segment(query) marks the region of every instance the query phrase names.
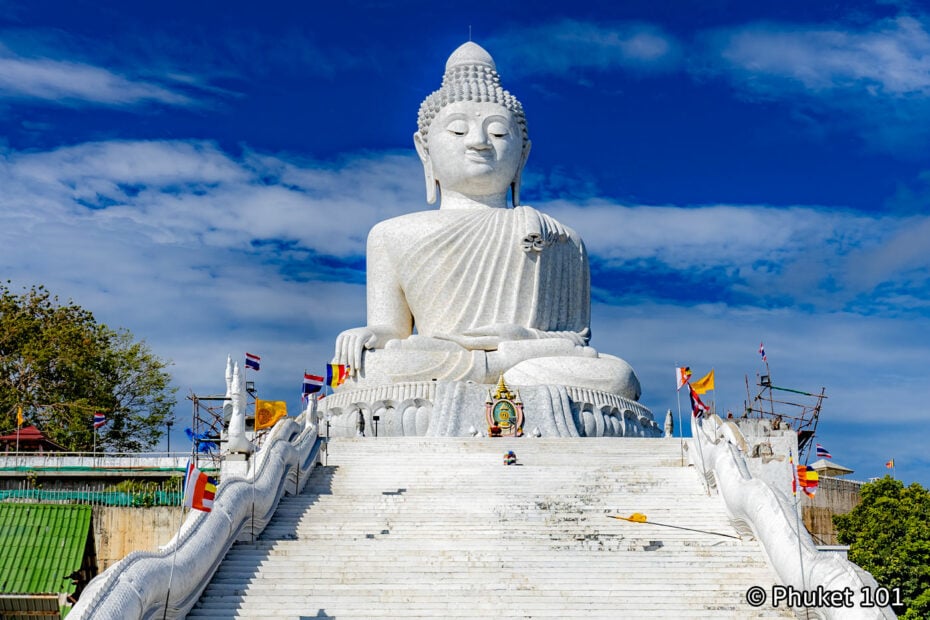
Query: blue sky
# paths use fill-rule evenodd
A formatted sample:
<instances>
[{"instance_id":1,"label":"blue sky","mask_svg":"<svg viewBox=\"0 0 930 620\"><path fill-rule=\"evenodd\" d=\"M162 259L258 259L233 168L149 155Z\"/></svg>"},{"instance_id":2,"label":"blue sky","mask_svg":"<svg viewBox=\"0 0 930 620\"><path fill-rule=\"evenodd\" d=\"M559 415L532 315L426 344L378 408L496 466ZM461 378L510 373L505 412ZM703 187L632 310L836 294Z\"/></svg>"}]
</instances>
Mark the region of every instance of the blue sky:
<instances>
[{"instance_id":1,"label":"blue sky","mask_svg":"<svg viewBox=\"0 0 930 620\"><path fill-rule=\"evenodd\" d=\"M593 346L628 359L642 379L645 403L659 418L676 403L672 369L689 364L697 375L716 368L718 409L740 411L746 396L744 376L763 371L757 349L764 340L775 384L827 393L818 439L860 479L885 474L884 462L895 457L898 477L930 484L930 461L925 450L930 324L930 6L906 2L662 2L512 3L470 2L459 6L423 2L245 3L0 2L0 269L15 287L43 283L63 299L72 298L112 326L126 327L172 363L182 424L190 416L186 394L220 392L225 354L258 353L264 361L257 385L262 396L295 402L301 374L328 361L337 332L364 323L364 244L368 229L380 219L427 208L412 140L419 101L438 87L446 57L471 34L494 55L505 86L526 108L533 149L524 177L523 202L551 213L583 234L592 259Z\"/></svg>"}]
</instances>

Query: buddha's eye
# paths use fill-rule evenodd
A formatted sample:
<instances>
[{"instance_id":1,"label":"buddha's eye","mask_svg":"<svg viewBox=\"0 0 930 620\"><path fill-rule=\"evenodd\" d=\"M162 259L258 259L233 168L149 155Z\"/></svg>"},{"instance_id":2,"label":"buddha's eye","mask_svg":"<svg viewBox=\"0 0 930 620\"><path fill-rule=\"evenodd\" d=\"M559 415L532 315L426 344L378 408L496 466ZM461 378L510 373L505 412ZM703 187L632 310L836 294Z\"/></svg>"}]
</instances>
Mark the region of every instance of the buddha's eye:
<instances>
[{"instance_id":1,"label":"buddha's eye","mask_svg":"<svg viewBox=\"0 0 930 620\"><path fill-rule=\"evenodd\" d=\"M492 122L487 128L488 135L489 135L495 138L502 138L507 136L511 133L508 126L502 123L498 122Z\"/></svg>"},{"instance_id":2,"label":"buddha's eye","mask_svg":"<svg viewBox=\"0 0 930 620\"><path fill-rule=\"evenodd\" d=\"M464 136L468 131L468 124L461 120L454 120L447 125L446 129L451 133L457 136Z\"/></svg>"}]
</instances>

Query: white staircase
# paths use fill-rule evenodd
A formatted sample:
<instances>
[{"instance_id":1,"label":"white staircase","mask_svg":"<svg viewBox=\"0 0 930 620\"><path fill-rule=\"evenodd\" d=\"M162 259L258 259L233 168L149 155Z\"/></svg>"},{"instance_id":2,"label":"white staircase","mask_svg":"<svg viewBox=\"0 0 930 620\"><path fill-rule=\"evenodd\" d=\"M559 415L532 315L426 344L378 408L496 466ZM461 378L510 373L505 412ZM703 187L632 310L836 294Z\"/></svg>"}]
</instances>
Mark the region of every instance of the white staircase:
<instances>
[{"instance_id":1,"label":"white staircase","mask_svg":"<svg viewBox=\"0 0 930 620\"><path fill-rule=\"evenodd\" d=\"M744 599L747 588L760 585L768 591L776 581L758 544L709 533L736 535L717 496L708 496L693 468L681 465L679 441L660 439L554 439L366 438L331 440L327 467L318 467L301 495L283 498L272 521L255 542L234 544L189 618L336 618L340 620L380 618L722 618L795 617L788 610L750 607ZM627 515L642 512L653 522L705 531L701 532L609 519L608 515ZM503 466L504 452L515 450L519 465Z\"/></svg>"}]
</instances>

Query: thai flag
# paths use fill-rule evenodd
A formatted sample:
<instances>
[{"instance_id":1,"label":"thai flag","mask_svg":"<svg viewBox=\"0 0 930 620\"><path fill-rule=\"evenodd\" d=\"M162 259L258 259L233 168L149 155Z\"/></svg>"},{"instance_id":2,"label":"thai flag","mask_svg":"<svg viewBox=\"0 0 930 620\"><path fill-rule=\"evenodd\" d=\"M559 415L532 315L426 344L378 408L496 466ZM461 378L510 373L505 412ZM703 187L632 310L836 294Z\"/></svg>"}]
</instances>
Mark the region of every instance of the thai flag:
<instances>
[{"instance_id":1,"label":"thai flag","mask_svg":"<svg viewBox=\"0 0 930 620\"><path fill-rule=\"evenodd\" d=\"M260 369L260 356L252 354L247 352L245 355L246 356L245 363L246 368L251 368L257 371L261 370Z\"/></svg>"},{"instance_id":2,"label":"thai flag","mask_svg":"<svg viewBox=\"0 0 930 620\"><path fill-rule=\"evenodd\" d=\"M832 459L832 456L825 447L818 443L816 446L816 454L818 458L827 458Z\"/></svg>"},{"instance_id":3,"label":"thai flag","mask_svg":"<svg viewBox=\"0 0 930 620\"><path fill-rule=\"evenodd\" d=\"M93 417L93 427L95 430L100 428L105 425L107 421L105 414L100 412L96 412Z\"/></svg>"},{"instance_id":4,"label":"thai flag","mask_svg":"<svg viewBox=\"0 0 930 620\"><path fill-rule=\"evenodd\" d=\"M303 378L302 391L303 394L308 394L317 392L321 390L324 384L324 377L305 373Z\"/></svg>"},{"instance_id":5,"label":"thai flag","mask_svg":"<svg viewBox=\"0 0 930 620\"><path fill-rule=\"evenodd\" d=\"M760 342L759 352L764 362L767 362L767 357L765 352L763 343Z\"/></svg>"},{"instance_id":6,"label":"thai flag","mask_svg":"<svg viewBox=\"0 0 930 620\"><path fill-rule=\"evenodd\" d=\"M702 413L705 413L709 411L709 409L701 400L699 396L689 384L689 389L691 401L692 409L692 414L695 418Z\"/></svg>"}]
</instances>

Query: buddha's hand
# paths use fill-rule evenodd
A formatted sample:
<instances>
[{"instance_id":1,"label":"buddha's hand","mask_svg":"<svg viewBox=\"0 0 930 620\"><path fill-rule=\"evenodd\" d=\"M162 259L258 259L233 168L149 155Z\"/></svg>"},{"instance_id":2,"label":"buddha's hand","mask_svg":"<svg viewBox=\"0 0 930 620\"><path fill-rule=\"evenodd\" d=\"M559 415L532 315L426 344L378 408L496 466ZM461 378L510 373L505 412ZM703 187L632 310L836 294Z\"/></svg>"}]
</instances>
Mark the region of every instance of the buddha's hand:
<instances>
[{"instance_id":1,"label":"buddha's hand","mask_svg":"<svg viewBox=\"0 0 930 620\"><path fill-rule=\"evenodd\" d=\"M368 327L358 327L343 331L337 338L335 348L333 363L349 365L351 375L355 376L362 365L363 350L376 348L381 344L379 334L374 330Z\"/></svg>"},{"instance_id":2,"label":"buddha's hand","mask_svg":"<svg viewBox=\"0 0 930 620\"><path fill-rule=\"evenodd\" d=\"M436 338L453 342L469 350L483 350L488 351L497 350L501 342L510 341L535 339L539 338L539 331L513 324L499 323L466 330L459 334L435 334Z\"/></svg>"}]
</instances>

